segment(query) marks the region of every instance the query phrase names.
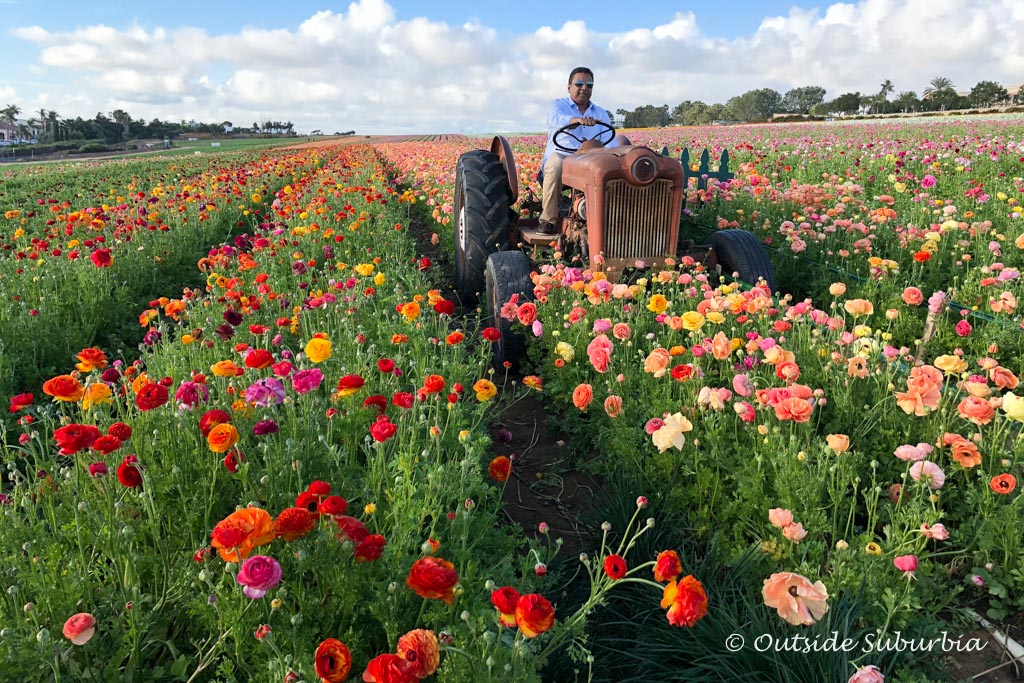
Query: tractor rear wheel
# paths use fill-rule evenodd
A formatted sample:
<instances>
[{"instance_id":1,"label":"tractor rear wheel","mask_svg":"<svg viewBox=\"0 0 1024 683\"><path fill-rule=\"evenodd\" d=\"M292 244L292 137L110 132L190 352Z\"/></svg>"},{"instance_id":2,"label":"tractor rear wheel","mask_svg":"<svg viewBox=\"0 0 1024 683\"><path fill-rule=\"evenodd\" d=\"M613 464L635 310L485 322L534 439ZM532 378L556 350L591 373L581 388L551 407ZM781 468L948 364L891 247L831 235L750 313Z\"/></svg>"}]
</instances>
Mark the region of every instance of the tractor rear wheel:
<instances>
[{"instance_id":1,"label":"tractor rear wheel","mask_svg":"<svg viewBox=\"0 0 1024 683\"><path fill-rule=\"evenodd\" d=\"M473 150L460 156L456 171L454 215L456 220L455 287L463 304L474 305L484 288L484 272L488 255L509 249L509 195L507 174L498 156L486 150Z\"/></svg>"},{"instance_id":2,"label":"tractor rear wheel","mask_svg":"<svg viewBox=\"0 0 1024 683\"><path fill-rule=\"evenodd\" d=\"M712 233L708 241L714 248L717 258L724 272L731 274L735 273L738 279L751 285L756 285L762 277L774 294L777 290L773 269L764 246L752 233L739 229L727 229Z\"/></svg>"},{"instance_id":3,"label":"tractor rear wheel","mask_svg":"<svg viewBox=\"0 0 1024 683\"><path fill-rule=\"evenodd\" d=\"M513 326L512 322L501 317L501 309L516 293L520 304L534 300L534 287L530 277L531 267L528 257L522 251L502 251L490 255L486 262L485 276L487 303L486 324L499 330L500 338L492 344L493 367L499 372L504 370L504 363L508 362L513 371L518 371L520 363L525 353L525 340L521 332L521 325Z\"/></svg>"}]
</instances>

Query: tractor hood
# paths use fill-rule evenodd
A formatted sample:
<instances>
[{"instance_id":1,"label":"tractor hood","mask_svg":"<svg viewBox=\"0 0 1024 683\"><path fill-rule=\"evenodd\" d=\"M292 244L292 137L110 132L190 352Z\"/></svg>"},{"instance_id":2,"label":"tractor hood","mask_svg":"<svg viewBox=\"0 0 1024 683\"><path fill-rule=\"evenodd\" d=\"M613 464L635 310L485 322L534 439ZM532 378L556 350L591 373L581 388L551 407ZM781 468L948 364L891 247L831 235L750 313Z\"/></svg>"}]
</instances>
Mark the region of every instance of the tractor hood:
<instances>
[{"instance_id":1,"label":"tractor hood","mask_svg":"<svg viewBox=\"0 0 1024 683\"><path fill-rule=\"evenodd\" d=\"M662 156L643 146L621 146L609 148L599 148L569 156L564 160L562 180L564 185L589 193L591 189L599 187L610 180L622 179L634 186L640 187L648 185L656 179L669 179L673 188L683 188L684 173L679 159Z\"/></svg>"}]
</instances>

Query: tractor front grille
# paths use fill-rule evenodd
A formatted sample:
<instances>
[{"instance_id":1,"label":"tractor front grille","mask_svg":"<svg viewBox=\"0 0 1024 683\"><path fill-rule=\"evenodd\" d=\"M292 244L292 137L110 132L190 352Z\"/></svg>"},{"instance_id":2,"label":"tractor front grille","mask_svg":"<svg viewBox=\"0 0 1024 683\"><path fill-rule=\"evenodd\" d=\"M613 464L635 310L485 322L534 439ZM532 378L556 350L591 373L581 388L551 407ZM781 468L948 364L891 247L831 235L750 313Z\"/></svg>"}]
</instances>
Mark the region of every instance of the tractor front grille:
<instances>
[{"instance_id":1,"label":"tractor front grille","mask_svg":"<svg viewBox=\"0 0 1024 683\"><path fill-rule=\"evenodd\" d=\"M643 187L637 187L621 179L608 182L604 193L605 203L604 224L605 228L604 249L604 258L652 259L674 253L670 242L673 190L672 181L668 179L659 179Z\"/></svg>"}]
</instances>

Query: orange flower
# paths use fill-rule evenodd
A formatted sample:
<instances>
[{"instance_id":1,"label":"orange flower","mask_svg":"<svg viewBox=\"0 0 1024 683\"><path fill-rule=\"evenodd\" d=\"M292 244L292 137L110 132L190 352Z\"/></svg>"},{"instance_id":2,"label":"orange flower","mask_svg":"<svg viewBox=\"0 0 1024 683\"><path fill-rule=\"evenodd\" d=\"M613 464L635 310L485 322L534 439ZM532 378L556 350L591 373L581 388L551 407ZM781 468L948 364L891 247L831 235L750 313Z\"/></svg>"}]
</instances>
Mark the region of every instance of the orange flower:
<instances>
[{"instance_id":1,"label":"orange flower","mask_svg":"<svg viewBox=\"0 0 1024 683\"><path fill-rule=\"evenodd\" d=\"M667 609L667 618L670 624L679 627L684 626L691 627L707 614L707 598L705 590L701 582L691 575L687 575L677 582L673 580L665 586L661 603L662 608Z\"/></svg>"},{"instance_id":2,"label":"orange flower","mask_svg":"<svg viewBox=\"0 0 1024 683\"><path fill-rule=\"evenodd\" d=\"M398 640L397 649L397 655L411 664L411 673L420 679L430 676L437 670L440 662L439 642L433 631L422 629L416 629L405 634Z\"/></svg>"},{"instance_id":3,"label":"orange flower","mask_svg":"<svg viewBox=\"0 0 1024 683\"><path fill-rule=\"evenodd\" d=\"M807 578L794 573L787 572L773 574L763 582L762 594L766 605L778 610L780 616L789 623L795 625L810 625L822 617L828 610L827 600L828 594L826 587L819 581L813 584Z\"/></svg>"},{"instance_id":4,"label":"orange flower","mask_svg":"<svg viewBox=\"0 0 1024 683\"><path fill-rule=\"evenodd\" d=\"M506 455L499 455L490 462L488 470L489 475L495 482L504 483L509 478L511 467L511 461Z\"/></svg>"},{"instance_id":5,"label":"orange flower","mask_svg":"<svg viewBox=\"0 0 1024 683\"><path fill-rule=\"evenodd\" d=\"M672 550L659 552L653 571L655 581L659 582L674 581L682 571L681 561L676 551Z\"/></svg>"},{"instance_id":6,"label":"orange flower","mask_svg":"<svg viewBox=\"0 0 1024 683\"><path fill-rule=\"evenodd\" d=\"M430 394L437 393L443 390L446 386L445 379L439 375L433 374L427 376L424 380L424 384L422 389L425 393Z\"/></svg>"},{"instance_id":7,"label":"orange flower","mask_svg":"<svg viewBox=\"0 0 1024 683\"><path fill-rule=\"evenodd\" d=\"M216 363L211 366L211 372L214 376L221 377L234 377L243 374L244 370L231 360L224 360Z\"/></svg>"},{"instance_id":8,"label":"orange flower","mask_svg":"<svg viewBox=\"0 0 1024 683\"><path fill-rule=\"evenodd\" d=\"M406 581L406 585L421 597L428 599L440 599L451 605L454 601L454 587L458 582L459 578L454 566L451 562L431 556L418 559L412 566Z\"/></svg>"},{"instance_id":9,"label":"orange flower","mask_svg":"<svg viewBox=\"0 0 1024 683\"><path fill-rule=\"evenodd\" d=\"M378 656L369 661L361 679L366 683L417 683L417 679L412 672L412 664L396 654L386 653Z\"/></svg>"},{"instance_id":10,"label":"orange flower","mask_svg":"<svg viewBox=\"0 0 1024 683\"><path fill-rule=\"evenodd\" d=\"M872 303L864 299L852 299L845 302L844 305L845 310L852 316L857 317L864 315L871 315L874 311Z\"/></svg>"},{"instance_id":11,"label":"orange flower","mask_svg":"<svg viewBox=\"0 0 1024 683\"><path fill-rule=\"evenodd\" d=\"M1016 478L1011 474L1006 473L993 477L990 481L990 489L996 493L1006 495L1012 493L1016 486Z\"/></svg>"},{"instance_id":12,"label":"orange flower","mask_svg":"<svg viewBox=\"0 0 1024 683\"><path fill-rule=\"evenodd\" d=\"M213 453L224 453L231 449L239 440L239 431L230 423L220 423L213 427L207 437L208 446Z\"/></svg>"},{"instance_id":13,"label":"orange flower","mask_svg":"<svg viewBox=\"0 0 1024 683\"><path fill-rule=\"evenodd\" d=\"M982 460L981 455L977 446L974 442L955 433L945 433L941 438L939 446L951 446L951 457L962 467L968 469L980 464Z\"/></svg>"},{"instance_id":14,"label":"orange flower","mask_svg":"<svg viewBox=\"0 0 1024 683\"><path fill-rule=\"evenodd\" d=\"M728 359L733 350L731 340L722 332L717 332L712 341L712 353L715 359L722 360Z\"/></svg>"},{"instance_id":15,"label":"orange flower","mask_svg":"<svg viewBox=\"0 0 1024 683\"><path fill-rule=\"evenodd\" d=\"M646 358L644 364L644 371L656 377L660 377L666 374L669 364L672 362L670 353L665 349L660 347L653 350Z\"/></svg>"},{"instance_id":16,"label":"orange flower","mask_svg":"<svg viewBox=\"0 0 1024 683\"><path fill-rule=\"evenodd\" d=\"M317 648L315 655L315 670L320 679L329 683L342 683L348 676L351 668L352 658L348 647L340 641L334 638L327 638Z\"/></svg>"},{"instance_id":17,"label":"orange flower","mask_svg":"<svg viewBox=\"0 0 1024 683\"><path fill-rule=\"evenodd\" d=\"M217 548L222 559L227 562L239 562L249 556L255 547L265 545L273 541L275 537L273 521L267 510L251 507L237 510L216 525L211 534L213 548Z\"/></svg>"},{"instance_id":18,"label":"orange flower","mask_svg":"<svg viewBox=\"0 0 1024 683\"><path fill-rule=\"evenodd\" d=\"M849 436L842 434L830 434L826 436L826 441L830 449L836 453L841 453L849 450L850 443Z\"/></svg>"},{"instance_id":19,"label":"orange flower","mask_svg":"<svg viewBox=\"0 0 1024 683\"><path fill-rule=\"evenodd\" d=\"M911 368L910 377L907 381L908 391L895 393L897 404L905 413L923 416L936 408L941 397L942 383L943 376L941 371L929 364Z\"/></svg>"},{"instance_id":20,"label":"orange flower","mask_svg":"<svg viewBox=\"0 0 1024 683\"><path fill-rule=\"evenodd\" d=\"M977 425L985 425L992 421L995 412L990 403L985 399L974 396L968 396L961 401L957 408L959 416Z\"/></svg>"},{"instance_id":21,"label":"orange flower","mask_svg":"<svg viewBox=\"0 0 1024 683\"><path fill-rule=\"evenodd\" d=\"M999 388L1013 390L1019 385L1019 380L1013 372L1001 366L997 366L989 371L989 375L992 380Z\"/></svg>"},{"instance_id":22,"label":"orange flower","mask_svg":"<svg viewBox=\"0 0 1024 683\"><path fill-rule=\"evenodd\" d=\"M316 524L316 520L308 509L303 507L292 507L284 510L280 513L274 523L275 536L286 541L291 541L303 536L312 530Z\"/></svg>"},{"instance_id":23,"label":"orange flower","mask_svg":"<svg viewBox=\"0 0 1024 683\"><path fill-rule=\"evenodd\" d=\"M97 348L93 347L82 350L77 355L79 362L75 367L82 372L90 372L93 370L106 368L108 360L104 352Z\"/></svg>"},{"instance_id":24,"label":"orange flower","mask_svg":"<svg viewBox=\"0 0 1024 683\"><path fill-rule=\"evenodd\" d=\"M84 388L76 377L69 374L64 374L52 378L43 383L43 392L56 400L64 402L77 402L84 396Z\"/></svg>"},{"instance_id":25,"label":"orange flower","mask_svg":"<svg viewBox=\"0 0 1024 683\"><path fill-rule=\"evenodd\" d=\"M622 397L615 395L609 395L605 400L603 406L606 413L610 418L616 418L622 415Z\"/></svg>"},{"instance_id":26,"label":"orange flower","mask_svg":"<svg viewBox=\"0 0 1024 683\"><path fill-rule=\"evenodd\" d=\"M814 410L805 398L791 397L783 400L775 406L775 412L778 419L783 420L792 420L799 423L807 422Z\"/></svg>"},{"instance_id":27,"label":"orange flower","mask_svg":"<svg viewBox=\"0 0 1024 683\"><path fill-rule=\"evenodd\" d=\"M572 400L575 407L582 411L585 411L593 399L593 389L591 385L583 383L585 384L579 384L574 390L572 396Z\"/></svg>"},{"instance_id":28,"label":"orange flower","mask_svg":"<svg viewBox=\"0 0 1024 683\"><path fill-rule=\"evenodd\" d=\"M473 388L479 401L484 402L488 401L494 397L497 393L497 389L492 381L485 379L479 379L474 383Z\"/></svg>"},{"instance_id":29,"label":"orange flower","mask_svg":"<svg viewBox=\"0 0 1024 683\"><path fill-rule=\"evenodd\" d=\"M543 391L543 383L542 379L538 376L534 375L529 375L524 377L522 381L524 385L532 389L539 391Z\"/></svg>"},{"instance_id":30,"label":"orange flower","mask_svg":"<svg viewBox=\"0 0 1024 683\"><path fill-rule=\"evenodd\" d=\"M553 606L545 597L539 594L530 594L522 596L518 601L515 612L516 622L525 637L534 638L550 629L553 625L555 613Z\"/></svg>"}]
</instances>

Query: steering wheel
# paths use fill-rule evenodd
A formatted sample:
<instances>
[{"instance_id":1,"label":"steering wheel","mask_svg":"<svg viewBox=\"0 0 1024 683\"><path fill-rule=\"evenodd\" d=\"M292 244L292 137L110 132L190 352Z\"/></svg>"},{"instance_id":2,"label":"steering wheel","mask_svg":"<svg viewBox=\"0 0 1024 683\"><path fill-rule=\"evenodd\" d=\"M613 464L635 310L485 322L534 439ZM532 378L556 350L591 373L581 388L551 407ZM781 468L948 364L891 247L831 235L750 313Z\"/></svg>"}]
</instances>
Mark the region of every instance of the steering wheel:
<instances>
[{"instance_id":1,"label":"steering wheel","mask_svg":"<svg viewBox=\"0 0 1024 683\"><path fill-rule=\"evenodd\" d=\"M559 137L564 135L581 144L587 141L571 132L571 131L582 124L569 124L558 129L552 137L553 144L558 150L568 153L575 153L578 149L565 146L559 142ZM596 120L594 125L604 127L593 139L601 143L603 146L609 144L615 137L615 128L604 121ZM607 141L599 140L605 134L609 135Z\"/></svg>"}]
</instances>

